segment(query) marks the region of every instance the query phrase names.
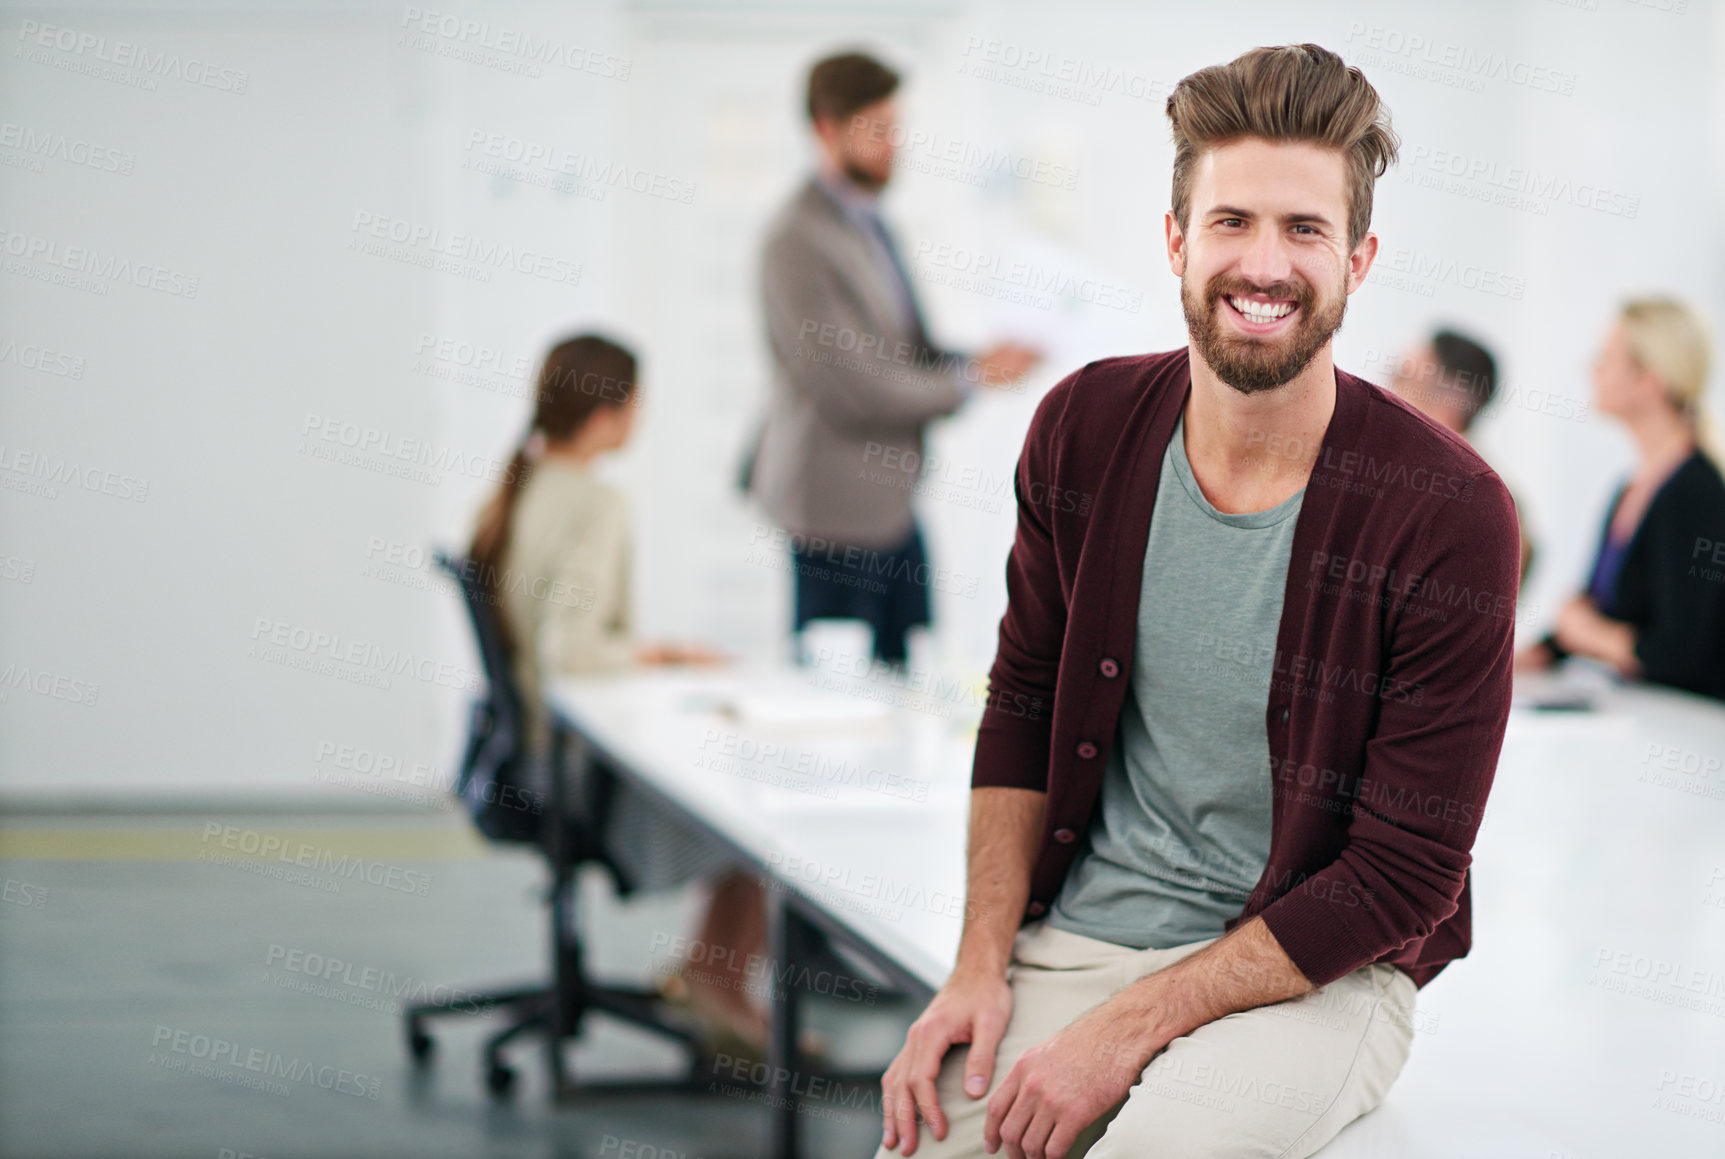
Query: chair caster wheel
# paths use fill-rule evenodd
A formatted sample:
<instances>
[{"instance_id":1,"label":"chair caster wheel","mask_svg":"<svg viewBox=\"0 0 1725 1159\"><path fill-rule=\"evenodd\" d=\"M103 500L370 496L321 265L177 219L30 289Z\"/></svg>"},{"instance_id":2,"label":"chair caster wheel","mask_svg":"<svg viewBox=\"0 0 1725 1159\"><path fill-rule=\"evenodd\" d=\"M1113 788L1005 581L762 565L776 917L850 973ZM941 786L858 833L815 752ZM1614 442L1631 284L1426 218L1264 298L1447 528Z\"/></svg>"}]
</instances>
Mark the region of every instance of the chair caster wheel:
<instances>
[{"instance_id":1,"label":"chair caster wheel","mask_svg":"<svg viewBox=\"0 0 1725 1159\"><path fill-rule=\"evenodd\" d=\"M512 1094L516 1079L516 1072L510 1067L500 1064L493 1064L487 1068L486 1083L487 1089L495 1098L506 1099Z\"/></svg>"}]
</instances>

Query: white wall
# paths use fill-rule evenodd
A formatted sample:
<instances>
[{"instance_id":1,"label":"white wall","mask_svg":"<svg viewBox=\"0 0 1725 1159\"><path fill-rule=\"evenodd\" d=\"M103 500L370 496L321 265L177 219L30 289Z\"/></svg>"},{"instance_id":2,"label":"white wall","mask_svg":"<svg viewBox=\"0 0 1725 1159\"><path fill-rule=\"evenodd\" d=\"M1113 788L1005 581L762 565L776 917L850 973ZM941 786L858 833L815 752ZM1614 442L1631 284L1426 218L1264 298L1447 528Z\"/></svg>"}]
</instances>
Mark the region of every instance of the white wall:
<instances>
[{"instance_id":1,"label":"white wall","mask_svg":"<svg viewBox=\"0 0 1725 1159\"><path fill-rule=\"evenodd\" d=\"M1341 366L1366 372L1438 322L1474 329L1499 350L1508 394L1479 439L1519 495L1542 554L1525 603L1548 610L1579 580L1607 493L1631 459L1611 426L1541 414L1539 391L1584 403L1588 360L1618 298L1647 288L1681 293L1721 324L1722 20L1711 3L1675 15L1649 3L1239 4L1221 10L1179 5L586 3L577 6L512 4L437 9L560 43L588 67L524 75L495 49L478 62L420 50L402 25L421 4L9 7L0 28L0 224L8 249L0 297L0 513L0 794L102 797L225 792L376 800L317 780L320 746L351 746L429 768L447 766L472 656L451 594L412 567L368 575L392 551L459 542L528 415L516 362L534 363L552 337L598 324L644 353L648 394L636 444L610 468L633 494L639 537L638 604L644 632L706 638L745 655L776 650L789 603L783 573L758 562L758 518L729 482L766 385L752 275L761 227L808 164L797 99L806 65L829 46L864 43L905 68L907 127L924 134L888 201L939 332L950 344L1029 335L1050 353L1025 393L983 398L934 437L944 464L923 506L935 561L978 580L974 598L939 595L943 657L979 673L991 655L1012 506L1003 487L1038 393L1087 358L1183 343L1174 282L1160 252L1171 149L1160 103L1179 76L1257 44L1316 39L1363 66L1392 108L1405 159L1379 186L1374 227L1405 270L1356 294L1337 348ZM486 280L348 248L365 213L534 252L566 280L492 268ZM946 245L1109 285L1122 310L1066 298L1019 302L954 284ZM195 297L111 282L101 295L20 272L18 247L80 247L198 279ZM475 133L578 156L627 182L560 189L476 170ZM415 479L315 457L311 417L373 430L394 450L415 439L429 463ZM221 67L217 88L158 73L152 92L89 73L123 41ZM1497 170L1531 169L1564 192L1505 207L1485 180L1427 189L1438 153ZM306 672L250 654L277 623L359 648L362 660ZM62 482L36 495L20 454L60 476L69 464L148 482L141 502ZM946 150L1041 161L1051 182L941 165ZM21 135L112 150L124 174L32 152ZM458 360L419 357L426 347L496 350L502 371L451 381ZM1633 218L1574 204L1580 186L1637 199ZM432 678L392 674L387 688L355 682L406 655ZM29 367L26 347L63 353L76 378ZM1461 284L1480 267L1513 280L1515 298ZM36 24L74 29L69 50L33 47ZM1506 79L1430 64L1461 55ZM1038 82L1063 66L1078 76L1060 93ZM422 42L451 53L462 41L432 32Z\"/></svg>"}]
</instances>

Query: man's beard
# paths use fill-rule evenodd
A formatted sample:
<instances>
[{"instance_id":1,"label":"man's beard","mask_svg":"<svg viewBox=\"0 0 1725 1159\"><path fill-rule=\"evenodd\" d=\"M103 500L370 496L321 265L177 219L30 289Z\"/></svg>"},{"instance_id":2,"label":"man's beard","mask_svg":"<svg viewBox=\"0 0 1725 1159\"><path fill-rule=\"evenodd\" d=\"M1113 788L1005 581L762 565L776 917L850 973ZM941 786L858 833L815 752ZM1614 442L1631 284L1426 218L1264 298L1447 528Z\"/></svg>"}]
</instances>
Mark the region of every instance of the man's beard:
<instances>
[{"instance_id":1,"label":"man's beard","mask_svg":"<svg viewBox=\"0 0 1725 1159\"><path fill-rule=\"evenodd\" d=\"M887 184L886 180L875 175L857 165L854 161L847 158L841 161L841 167L846 177L859 188L871 193L878 193Z\"/></svg>"},{"instance_id":2,"label":"man's beard","mask_svg":"<svg viewBox=\"0 0 1725 1159\"><path fill-rule=\"evenodd\" d=\"M1310 286L1303 282L1276 283L1267 287L1256 287L1240 279L1218 276L1208 284L1201 307L1191 299L1184 276L1181 285L1182 305L1192 346L1222 381L1245 395L1280 388L1302 372L1343 323L1347 294L1339 291L1331 311L1315 313L1316 298ZM1298 316L1292 332L1274 339L1226 334L1217 315L1225 295L1247 296L1253 293L1262 293L1274 298L1295 301Z\"/></svg>"}]
</instances>

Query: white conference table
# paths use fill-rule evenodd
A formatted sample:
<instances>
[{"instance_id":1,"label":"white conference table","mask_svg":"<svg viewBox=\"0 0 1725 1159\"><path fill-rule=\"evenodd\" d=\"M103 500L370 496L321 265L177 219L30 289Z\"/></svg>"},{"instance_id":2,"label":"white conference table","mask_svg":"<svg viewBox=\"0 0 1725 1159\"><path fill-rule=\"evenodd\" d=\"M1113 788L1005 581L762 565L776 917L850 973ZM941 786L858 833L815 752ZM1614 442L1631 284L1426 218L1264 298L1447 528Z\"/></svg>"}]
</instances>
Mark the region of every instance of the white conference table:
<instances>
[{"instance_id":1,"label":"white conference table","mask_svg":"<svg viewBox=\"0 0 1725 1159\"><path fill-rule=\"evenodd\" d=\"M1473 865L1474 949L1421 991L1413 1055L1387 1100L1321 1152L1328 1159L1439 1159L1725 1156L1725 705L1659 689L1597 687L1593 711L1539 711L1521 699L1552 688L1528 682L1519 690ZM957 685L913 690L814 668L654 670L620 678L564 680L548 692L556 713L621 772L730 844L818 926L865 952L914 993L936 989L952 965L961 927L968 783L980 695ZM774 1130L776 1153L796 1153L793 1109ZM794 1007L775 1030L775 1063L794 1040Z\"/></svg>"}]
</instances>

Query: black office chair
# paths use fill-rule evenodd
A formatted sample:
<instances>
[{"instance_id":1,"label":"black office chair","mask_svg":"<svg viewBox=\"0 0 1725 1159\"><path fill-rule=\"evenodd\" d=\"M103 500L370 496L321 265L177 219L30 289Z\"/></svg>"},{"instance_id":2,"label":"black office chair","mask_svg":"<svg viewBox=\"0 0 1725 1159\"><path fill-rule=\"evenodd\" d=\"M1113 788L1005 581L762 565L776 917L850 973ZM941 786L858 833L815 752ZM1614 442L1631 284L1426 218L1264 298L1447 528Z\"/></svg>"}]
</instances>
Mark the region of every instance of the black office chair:
<instances>
[{"instance_id":1,"label":"black office chair","mask_svg":"<svg viewBox=\"0 0 1725 1159\"><path fill-rule=\"evenodd\" d=\"M574 873L581 864L597 863L609 870L621 893L628 893L628 881L609 860L600 839L612 778L595 762L587 767L573 795L566 784L569 736L554 724L548 785L542 792L530 782L524 715L496 611L495 598L475 561L438 552L435 563L458 582L473 626L487 680L486 692L473 704L469 733L455 790L479 829L489 840L535 845L550 867L551 979L545 984L468 995L459 1006L422 1003L404 1012L409 1049L417 1062L428 1063L434 1046L427 1024L430 1018L504 1010L511 1021L488 1039L484 1053L487 1088L495 1097L507 1097L517 1077L502 1055L506 1044L528 1032L545 1036L553 1095L570 1091L560 1045L577 1034L586 1013L600 1011L676 1041L690 1052L687 1072L675 1078L581 1084L584 1089L625 1090L691 1089L701 1083L696 1037L653 991L596 984L586 976L575 908Z\"/></svg>"}]
</instances>

